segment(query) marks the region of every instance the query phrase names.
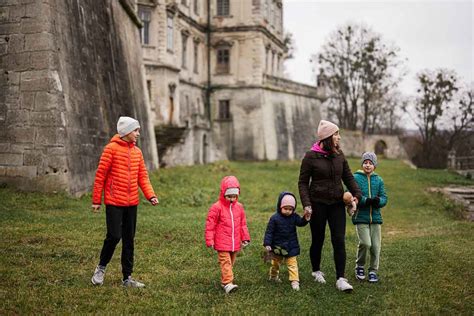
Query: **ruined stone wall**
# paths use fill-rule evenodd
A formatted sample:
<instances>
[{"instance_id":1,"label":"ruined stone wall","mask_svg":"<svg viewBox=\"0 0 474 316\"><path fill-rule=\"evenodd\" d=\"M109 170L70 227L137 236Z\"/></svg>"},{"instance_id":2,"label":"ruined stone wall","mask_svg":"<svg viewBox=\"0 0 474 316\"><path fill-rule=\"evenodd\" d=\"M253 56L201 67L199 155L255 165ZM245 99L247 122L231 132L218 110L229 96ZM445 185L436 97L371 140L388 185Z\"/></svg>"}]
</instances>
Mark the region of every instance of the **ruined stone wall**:
<instances>
[{"instance_id":1,"label":"ruined stone wall","mask_svg":"<svg viewBox=\"0 0 474 316\"><path fill-rule=\"evenodd\" d=\"M125 9L133 4L129 1L95 0L64 1L60 0L26 1L4 1L0 3L0 46L2 77L2 93L0 97L0 139L0 181L10 183L27 190L66 190L73 194L85 192L91 187L97 163L103 148L116 131L116 121L121 114L135 117L141 122L142 130L140 144L149 168L157 167L156 145L148 117L148 105L144 87L144 78L138 28Z\"/></svg>"},{"instance_id":2,"label":"ruined stone wall","mask_svg":"<svg viewBox=\"0 0 474 316\"><path fill-rule=\"evenodd\" d=\"M386 158L395 159L408 159L408 156L402 144L397 136L393 135L364 135L363 133L355 131L349 131L341 130L341 148L346 156L356 157L360 157L363 153L368 151L375 152L377 142L382 142L387 147L383 154Z\"/></svg>"}]
</instances>

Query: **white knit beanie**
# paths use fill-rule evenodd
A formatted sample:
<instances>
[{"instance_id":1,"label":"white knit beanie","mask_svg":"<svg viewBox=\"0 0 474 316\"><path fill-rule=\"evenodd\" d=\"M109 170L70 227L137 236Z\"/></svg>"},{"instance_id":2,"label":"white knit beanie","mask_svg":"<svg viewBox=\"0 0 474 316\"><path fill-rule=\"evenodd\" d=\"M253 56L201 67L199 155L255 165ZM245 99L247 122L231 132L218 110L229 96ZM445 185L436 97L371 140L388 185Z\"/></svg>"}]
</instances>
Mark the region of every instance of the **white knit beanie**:
<instances>
[{"instance_id":1,"label":"white knit beanie","mask_svg":"<svg viewBox=\"0 0 474 316\"><path fill-rule=\"evenodd\" d=\"M117 126L117 131L120 137L123 137L127 135L138 128L140 128L139 122L135 119L130 117L125 116L121 116L118 121Z\"/></svg>"},{"instance_id":2,"label":"white knit beanie","mask_svg":"<svg viewBox=\"0 0 474 316\"><path fill-rule=\"evenodd\" d=\"M226 190L224 195L226 196L229 195L239 195L239 188L229 188L227 189Z\"/></svg>"},{"instance_id":3,"label":"white knit beanie","mask_svg":"<svg viewBox=\"0 0 474 316\"><path fill-rule=\"evenodd\" d=\"M318 127L317 135L319 140L323 140L331 136L339 130L338 126L335 124L331 122L325 120L321 120Z\"/></svg>"}]
</instances>

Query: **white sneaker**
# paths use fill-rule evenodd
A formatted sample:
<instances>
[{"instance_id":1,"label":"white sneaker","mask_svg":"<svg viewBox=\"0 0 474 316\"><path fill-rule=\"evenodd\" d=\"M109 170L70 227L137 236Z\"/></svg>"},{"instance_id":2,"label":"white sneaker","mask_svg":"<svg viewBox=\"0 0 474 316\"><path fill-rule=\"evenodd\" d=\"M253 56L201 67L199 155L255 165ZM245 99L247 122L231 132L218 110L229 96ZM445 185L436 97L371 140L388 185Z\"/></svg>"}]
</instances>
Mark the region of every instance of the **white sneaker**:
<instances>
[{"instance_id":1,"label":"white sneaker","mask_svg":"<svg viewBox=\"0 0 474 316\"><path fill-rule=\"evenodd\" d=\"M292 281L291 284L292 289L296 291L299 291L300 290L299 281Z\"/></svg>"},{"instance_id":2,"label":"white sneaker","mask_svg":"<svg viewBox=\"0 0 474 316\"><path fill-rule=\"evenodd\" d=\"M145 287L145 284L134 279L130 276L125 280L123 281L122 285L125 287L141 288Z\"/></svg>"},{"instance_id":3,"label":"white sneaker","mask_svg":"<svg viewBox=\"0 0 474 316\"><path fill-rule=\"evenodd\" d=\"M315 279L315 281L320 283L325 284L326 282L325 278L324 277L324 273L320 271L315 271L317 272L312 272L312 275Z\"/></svg>"},{"instance_id":4,"label":"white sneaker","mask_svg":"<svg viewBox=\"0 0 474 316\"><path fill-rule=\"evenodd\" d=\"M97 285L102 285L104 281L104 279L106 268L105 266L98 265L95 269L94 273L91 279L92 284Z\"/></svg>"},{"instance_id":5,"label":"white sneaker","mask_svg":"<svg viewBox=\"0 0 474 316\"><path fill-rule=\"evenodd\" d=\"M238 288L238 286L232 283L230 283L224 286L223 287L223 288L226 293L226 294L230 293Z\"/></svg>"},{"instance_id":6,"label":"white sneaker","mask_svg":"<svg viewBox=\"0 0 474 316\"><path fill-rule=\"evenodd\" d=\"M337 281L336 284L336 288L341 291L348 292L353 290L353 287L349 284L347 279L345 278L340 277Z\"/></svg>"}]
</instances>

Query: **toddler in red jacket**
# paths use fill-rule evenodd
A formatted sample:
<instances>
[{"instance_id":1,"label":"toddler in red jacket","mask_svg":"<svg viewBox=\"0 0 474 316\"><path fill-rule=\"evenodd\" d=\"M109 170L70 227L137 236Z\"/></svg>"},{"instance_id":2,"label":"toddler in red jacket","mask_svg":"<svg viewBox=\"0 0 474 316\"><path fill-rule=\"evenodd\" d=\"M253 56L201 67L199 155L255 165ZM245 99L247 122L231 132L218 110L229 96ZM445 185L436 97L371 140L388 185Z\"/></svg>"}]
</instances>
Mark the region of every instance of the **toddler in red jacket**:
<instances>
[{"instance_id":1,"label":"toddler in red jacket","mask_svg":"<svg viewBox=\"0 0 474 316\"><path fill-rule=\"evenodd\" d=\"M241 246L246 247L250 241L250 237L247 225L245 212L242 204L237 201L240 193L240 184L235 176L227 176L222 179L220 189L219 199L210 207L206 221L205 234L206 247L211 247L218 252L218 259L221 271L221 283L223 290L227 293L234 291L238 286L233 283L234 278L233 269L237 252L241 250Z\"/></svg>"}]
</instances>

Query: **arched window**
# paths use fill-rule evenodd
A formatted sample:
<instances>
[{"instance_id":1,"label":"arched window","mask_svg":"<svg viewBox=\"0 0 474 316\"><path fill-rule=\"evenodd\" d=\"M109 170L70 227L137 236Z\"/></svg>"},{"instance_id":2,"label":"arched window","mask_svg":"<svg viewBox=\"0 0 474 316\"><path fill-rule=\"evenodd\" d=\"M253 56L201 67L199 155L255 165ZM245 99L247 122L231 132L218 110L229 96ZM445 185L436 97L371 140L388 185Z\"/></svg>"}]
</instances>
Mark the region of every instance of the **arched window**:
<instances>
[{"instance_id":1,"label":"arched window","mask_svg":"<svg viewBox=\"0 0 474 316\"><path fill-rule=\"evenodd\" d=\"M386 153L387 147L386 143L382 140L378 140L375 145L374 151L376 155L384 156Z\"/></svg>"}]
</instances>

